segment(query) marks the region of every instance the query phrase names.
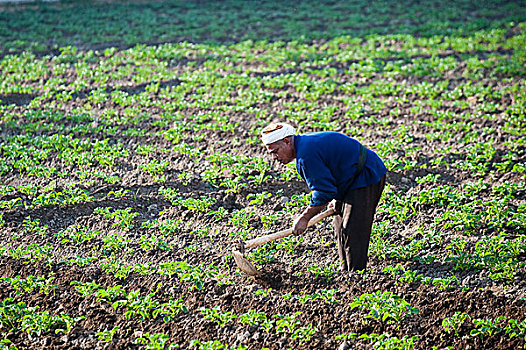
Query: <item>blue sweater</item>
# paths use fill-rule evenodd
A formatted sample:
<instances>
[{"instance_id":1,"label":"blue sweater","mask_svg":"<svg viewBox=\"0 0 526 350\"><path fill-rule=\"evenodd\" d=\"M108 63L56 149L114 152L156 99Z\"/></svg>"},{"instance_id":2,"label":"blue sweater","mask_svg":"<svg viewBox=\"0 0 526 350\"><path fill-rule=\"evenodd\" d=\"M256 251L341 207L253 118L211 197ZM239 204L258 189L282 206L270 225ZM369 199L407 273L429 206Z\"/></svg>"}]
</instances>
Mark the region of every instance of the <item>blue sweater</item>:
<instances>
[{"instance_id":1,"label":"blue sweater","mask_svg":"<svg viewBox=\"0 0 526 350\"><path fill-rule=\"evenodd\" d=\"M318 132L294 136L294 143L296 154L297 171L312 191L311 206L318 206L325 205L333 199L342 200L348 190L364 187L378 183L388 170L376 153L367 148L367 156L364 168L353 184L350 183L357 168L360 146L358 141L343 134L335 132Z\"/></svg>"}]
</instances>

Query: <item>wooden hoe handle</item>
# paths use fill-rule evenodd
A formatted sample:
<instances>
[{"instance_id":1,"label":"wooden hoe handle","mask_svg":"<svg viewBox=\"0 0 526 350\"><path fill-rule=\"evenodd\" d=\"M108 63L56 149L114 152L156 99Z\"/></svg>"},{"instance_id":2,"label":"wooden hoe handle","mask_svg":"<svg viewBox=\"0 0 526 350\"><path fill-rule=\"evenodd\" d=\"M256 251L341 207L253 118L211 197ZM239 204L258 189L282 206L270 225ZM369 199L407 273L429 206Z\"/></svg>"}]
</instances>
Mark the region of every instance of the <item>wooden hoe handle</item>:
<instances>
[{"instance_id":1,"label":"wooden hoe handle","mask_svg":"<svg viewBox=\"0 0 526 350\"><path fill-rule=\"evenodd\" d=\"M292 234L293 230L290 228L285 230L284 230L271 234L255 238L251 240L245 242L245 249L247 249L258 246L271 241L286 237ZM307 228L334 214L335 210L331 208L313 217L308 223Z\"/></svg>"}]
</instances>

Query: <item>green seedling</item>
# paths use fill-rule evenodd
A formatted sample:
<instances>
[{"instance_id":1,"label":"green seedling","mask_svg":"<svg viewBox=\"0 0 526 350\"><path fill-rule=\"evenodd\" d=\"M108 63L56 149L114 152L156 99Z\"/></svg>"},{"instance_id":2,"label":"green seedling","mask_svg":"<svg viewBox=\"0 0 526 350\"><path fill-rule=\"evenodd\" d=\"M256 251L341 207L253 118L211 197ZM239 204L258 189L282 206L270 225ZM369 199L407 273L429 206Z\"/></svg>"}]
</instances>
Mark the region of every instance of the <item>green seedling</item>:
<instances>
[{"instance_id":1,"label":"green seedling","mask_svg":"<svg viewBox=\"0 0 526 350\"><path fill-rule=\"evenodd\" d=\"M217 340L211 340L206 342L202 342L198 340L192 340L190 343L190 347L195 348L193 347L198 347L198 350L247 350L246 346L242 345L240 345L237 347L231 347Z\"/></svg>"},{"instance_id":2,"label":"green seedling","mask_svg":"<svg viewBox=\"0 0 526 350\"><path fill-rule=\"evenodd\" d=\"M219 306L216 306L210 309L202 307L199 310L205 319L215 323L220 327L224 327L230 322L239 317L230 311L222 312Z\"/></svg>"},{"instance_id":3,"label":"green seedling","mask_svg":"<svg viewBox=\"0 0 526 350\"><path fill-rule=\"evenodd\" d=\"M374 349L391 350L391 349L410 350L414 349L415 345L419 338L418 336L411 336L405 335L401 338L391 336L387 333L379 334L374 333L370 334L363 334L358 337L360 339L367 340L373 345Z\"/></svg>"},{"instance_id":4,"label":"green seedling","mask_svg":"<svg viewBox=\"0 0 526 350\"><path fill-rule=\"evenodd\" d=\"M276 322L276 332L279 333L293 333L295 332L295 328L301 324L300 320L295 319L302 314L301 312L297 312L292 315L284 315L280 314L273 316L279 319Z\"/></svg>"},{"instance_id":5,"label":"green seedling","mask_svg":"<svg viewBox=\"0 0 526 350\"><path fill-rule=\"evenodd\" d=\"M504 316L500 316L493 319L473 319L472 323L476 326L470 331L470 335L474 337L479 337L481 338L485 336L491 336L498 333L502 332L505 328L504 326L504 322L507 318Z\"/></svg>"},{"instance_id":6,"label":"green seedling","mask_svg":"<svg viewBox=\"0 0 526 350\"><path fill-rule=\"evenodd\" d=\"M58 286L52 283L55 274L51 273L47 278L43 276L29 276L26 278L22 278L19 276L13 277L15 278L1 277L0 279L3 283L8 284L14 289L16 294L19 295L29 294L35 291L47 295L51 293L54 293Z\"/></svg>"},{"instance_id":7,"label":"green seedling","mask_svg":"<svg viewBox=\"0 0 526 350\"><path fill-rule=\"evenodd\" d=\"M255 310L251 310L246 313L238 316L238 319L240 323L247 324L253 326L259 326L264 323L268 321L267 314L263 312L256 312Z\"/></svg>"},{"instance_id":8,"label":"green seedling","mask_svg":"<svg viewBox=\"0 0 526 350\"><path fill-rule=\"evenodd\" d=\"M457 338L459 335L459 331L462 326L469 317L468 313L462 312L458 312L457 310L453 316L444 318L442 321L442 326L444 330L448 333L452 333L452 331Z\"/></svg>"},{"instance_id":9,"label":"green seedling","mask_svg":"<svg viewBox=\"0 0 526 350\"><path fill-rule=\"evenodd\" d=\"M169 336L163 333L158 333L152 334L148 333L145 333L134 341L134 344L141 344L145 345L145 349L150 350L163 350L167 349L170 350L179 348L178 344L168 344Z\"/></svg>"},{"instance_id":10,"label":"green seedling","mask_svg":"<svg viewBox=\"0 0 526 350\"><path fill-rule=\"evenodd\" d=\"M331 279L333 275L335 275L338 271L336 264L332 264L329 266L319 266L317 263L313 265L307 267L307 271L311 273L316 277L323 277L329 280Z\"/></svg>"},{"instance_id":11,"label":"green seedling","mask_svg":"<svg viewBox=\"0 0 526 350\"><path fill-rule=\"evenodd\" d=\"M164 172L170 163L166 161L159 161L156 159L152 159L149 163L138 166L140 167L138 168L150 174L150 176L155 177L156 181L165 182L165 177L163 176Z\"/></svg>"},{"instance_id":12,"label":"green seedling","mask_svg":"<svg viewBox=\"0 0 526 350\"><path fill-rule=\"evenodd\" d=\"M30 216L23 221L22 225L25 232L29 233L33 233L39 235L39 236L44 237L47 233L48 226L46 225L42 227L41 225L40 227L40 219L38 219L32 220Z\"/></svg>"},{"instance_id":13,"label":"green seedling","mask_svg":"<svg viewBox=\"0 0 526 350\"><path fill-rule=\"evenodd\" d=\"M118 227L125 231L131 230L134 226L132 222L136 216L141 215L137 212L133 212L131 207L124 209L118 209L111 211L112 207L99 207L94 210L94 214L99 214L103 216L107 219L113 220L112 227Z\"/></svg>"},{"instance_id":14,"label":"green seedling","mask_svg":"<svg viewBox=\"0 0 526 350\"><path fill-rule=\"evenodd\" d=\"M107 329L103 331L97 332L96 335L98 338L100 340L107 343L111 343L116 333L120 328L117 325L110 330Z\"/></svg>"},{"instance_id":15,"label":"green seedling","mask_svg":"<svg viewBox=\"0 0 526 350\"><path fill-rule=\"evenodd\" d=\"M76 226L71 226L67 228L56 233L55 236L58 240L59 239L61 244L71 243L77 245L79 245L85 242L89 242L100 235L102 233L99 231L93 231L87 227L81 226L74 225Z\"/></svg>"},{"instance_id":16,"label":"green seedling","mask_svg":"<svg viewBox=\"0 0 526 350\"><path fill-rule=\"evenodd\" d=\"M382 292L378 291L374 293L366 293L354 298L350 305L352 309L358 308L362 310L370 310L366 317L369 318L379 320L389 323L400 323L405 318L418 314L419 310L411 305L402 298L390 292Z\"/></svg>"}]
</instances>

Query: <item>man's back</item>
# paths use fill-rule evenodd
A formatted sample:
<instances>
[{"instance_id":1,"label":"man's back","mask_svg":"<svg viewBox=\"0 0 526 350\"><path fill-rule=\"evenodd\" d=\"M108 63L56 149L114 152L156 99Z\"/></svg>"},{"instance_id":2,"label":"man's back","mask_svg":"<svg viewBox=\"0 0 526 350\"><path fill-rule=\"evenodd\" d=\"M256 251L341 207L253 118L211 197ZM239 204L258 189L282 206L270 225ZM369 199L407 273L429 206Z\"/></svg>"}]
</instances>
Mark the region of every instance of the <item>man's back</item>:
<instances>
[{"instance_id":1,"label":"man's back","mask_svg":"<svg viewBox=\"0 0 526 350\"><path fill-rule=\"evenodd\" d=\"M361 146L358 141L343 134L335 132L320 132L293 136L296 153L297 170L313 192L313 199L310 205L322 205L333 199L340 200L348 190L364 187L377 183L385 174L387 170L380 158L372 151L368 149L364 168L355 181L351 184L358 166L359 155Z\"/></svg>"}]
</instances>

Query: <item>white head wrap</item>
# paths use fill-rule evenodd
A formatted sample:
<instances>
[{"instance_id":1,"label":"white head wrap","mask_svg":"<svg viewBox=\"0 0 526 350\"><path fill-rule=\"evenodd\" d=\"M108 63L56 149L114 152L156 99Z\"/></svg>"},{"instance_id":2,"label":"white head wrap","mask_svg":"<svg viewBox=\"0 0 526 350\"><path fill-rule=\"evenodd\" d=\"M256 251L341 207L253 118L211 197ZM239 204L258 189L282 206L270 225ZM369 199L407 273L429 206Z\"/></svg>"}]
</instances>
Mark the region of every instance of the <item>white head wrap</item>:
<instances>
[{"instance_id":1,"label":"white head wrap","mask_svg":"<svg viewBox=\"0 0 526 350\"><path fill-rule=\"evenodd\" d=\"M264 145L268 145L280 140L288 136L294 135L295 131L294 127L286 123L272 123L262 129L261 133L262 137L262 141Z\"/></svg>"}]
</instances>

